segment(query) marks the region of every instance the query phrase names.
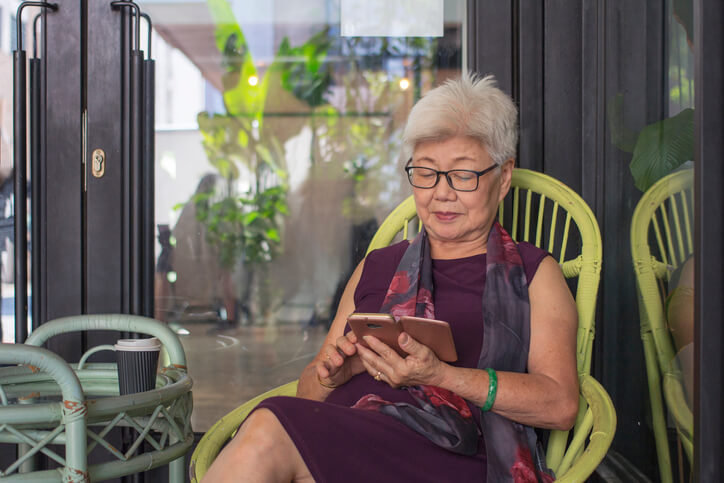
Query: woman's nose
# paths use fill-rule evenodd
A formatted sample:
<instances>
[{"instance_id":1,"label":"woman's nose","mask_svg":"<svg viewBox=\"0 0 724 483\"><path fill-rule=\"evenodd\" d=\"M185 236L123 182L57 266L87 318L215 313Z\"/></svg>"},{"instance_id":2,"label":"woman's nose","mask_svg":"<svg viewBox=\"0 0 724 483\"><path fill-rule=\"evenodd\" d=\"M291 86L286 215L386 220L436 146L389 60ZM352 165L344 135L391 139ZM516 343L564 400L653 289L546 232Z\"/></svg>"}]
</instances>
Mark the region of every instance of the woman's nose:
<instances>
[{"instance_id":1,"label":"woman's nose","mask_svg":"<svg viewBox=\"0 0 724 483\"><path fill-rule=\"evenodd\" d=\"M441 200L453 200L457 197L456 192L451 186L449 181L445 175L441 175L439 180L434 189L434 198Z\"/></svg>"}]
</instances>

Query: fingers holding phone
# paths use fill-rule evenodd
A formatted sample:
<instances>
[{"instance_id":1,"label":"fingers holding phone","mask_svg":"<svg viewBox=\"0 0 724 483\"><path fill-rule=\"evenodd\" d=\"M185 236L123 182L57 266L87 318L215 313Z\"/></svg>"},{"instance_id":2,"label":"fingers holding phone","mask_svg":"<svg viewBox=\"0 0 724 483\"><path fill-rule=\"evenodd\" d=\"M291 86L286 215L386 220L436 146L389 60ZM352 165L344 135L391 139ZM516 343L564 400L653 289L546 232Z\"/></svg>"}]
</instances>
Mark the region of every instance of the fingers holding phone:
<instances>
[{"instance_id":1,"label":"fingers holding phone","mask_svg":"<svg viewBox=\"0 0 724 483\"><path fill-rule=\"evenodd\" d=\"M399 337L398 342L401 348L406 351L406 357L401 357L392 350L385 344L374 337L364 337L369 348L361 345L358 350L368 372L373 377L378 381L382 381L395 388L405 386L424 384L430 384L434 385L441 375L442 362L431 348L403 332Z\"/></svg>"},{"instance_id":2,"label":"fingers holding phone","mask_svg":"<svg viewBox=\"0 0 724 483\"><path fill-rule=\"evenodd\" d=\"M337 339L336 345L328 344L324 346L320 352L320 356L317 363L317 372L320 378L330 380L337 386L345 383L353 376L363 371L364 368L359 360L355 344L357 340L354 334L350 333Z\"/></svg>"},{"instance_id":3,"label":"fingers holding phone","mask_svg":"<svg viewBox=\"0 0 724 483\"><path fill-rule=\"evenodd\" d=\"M339 353L345 356L350 357L356 354L356 347L357 339L356 335L352 332L348 332L348 333L340 337L336 341L336 348Z\"/></svg>"},{"instance_id":4,"label":"fingers holding phone","mask_svg":"<svg viewBox=\"0 0 724 483\"><path fill-rule=\"evenodd\" d=\"M321 377L331 377L338 372L345 362L346 356L343 352L339 351L335 345L331 344L326 344L320 352L317 365L322 370L318 371Z\"/></svg>"}]
</instances>

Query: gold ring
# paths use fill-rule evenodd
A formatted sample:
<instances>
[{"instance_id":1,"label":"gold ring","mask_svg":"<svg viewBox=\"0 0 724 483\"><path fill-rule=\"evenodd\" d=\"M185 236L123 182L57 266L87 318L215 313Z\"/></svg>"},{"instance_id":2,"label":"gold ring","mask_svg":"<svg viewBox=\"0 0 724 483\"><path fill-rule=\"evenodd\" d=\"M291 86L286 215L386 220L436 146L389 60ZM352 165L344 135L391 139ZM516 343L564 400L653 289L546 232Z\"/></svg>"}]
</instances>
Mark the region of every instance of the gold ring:
<instances>
[{"instance_id":1,"label":"gold ring","mask_svg":"<svg viewBox=\"0 0 724 483\"><path fill-rule=\"evenodd\" d=\"M381 381L381 373L379 370L376 375L375 374L374 378L376 381Z\"/></svg>"},{"instance_id":2,"label":"gold ring","mask_svg":"<svg viewBox=\"0 0 724 483\"><path fill-rule=\"evenodd\" d=\"M330 360L331 358L332 357L328 354L326 354L326 360Z\"/></svg>"}]
</instances>

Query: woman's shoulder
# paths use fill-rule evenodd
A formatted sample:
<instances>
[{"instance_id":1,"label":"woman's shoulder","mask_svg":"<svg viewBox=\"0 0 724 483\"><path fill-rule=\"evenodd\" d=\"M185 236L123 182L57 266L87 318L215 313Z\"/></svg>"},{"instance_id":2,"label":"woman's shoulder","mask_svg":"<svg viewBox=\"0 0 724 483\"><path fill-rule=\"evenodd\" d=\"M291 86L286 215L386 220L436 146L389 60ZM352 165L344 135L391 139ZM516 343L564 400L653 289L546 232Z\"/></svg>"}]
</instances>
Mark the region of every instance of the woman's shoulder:
<instances>
[{"instance_id":1,"label":"woman's shoulder","mask_svg":"<svg viewBox=\"0 0 724 483\"><path fill-rule=\"evenodd\" d=\"M409 245L409 241L403 239L403 241L371 251L365 258L365 266L372 264L376 264L380 263L385 264L394 263L394 267L396 267Z\"/></svg>"},{"instance_id":2,"label":"woman's shoulder","mask_svg":"<svg viewBox=\"0 0 724 483\"><path fill-rule=\"evenodd\" d=\"M552 256L549 252L537 247L533 244L528 242L518 242L517 246L524 266L528 283L531 282L541 263L547 256Z\"/></svg>"},{"instance_id":3,"label":"woman's shoulder","mask_svg":"<svg viewBox=\"0 0 724 483\"><path fill-rule=\"evenodd\" d=\"M387 280L392 277L409 244L406 239L401 242L374 250L367 254L364 260L364 264L361 279L361 283L368 283L371 281L374 283L379 280Z\"/></svg>"},{"instance_id":4,"label":"woman's shoulder","mask_svg":"<svg viewBox=\"0 0 724 483\"><path fill-rule=\"evenodd\" d=\"M361 276L356 288L354 296L355 306L358 311L363 309L367 311L377 311L387 291L390 282L405 251L410 244L406 240L392 245L371 251L365 258Z\"/></svg>"}]
</instances>

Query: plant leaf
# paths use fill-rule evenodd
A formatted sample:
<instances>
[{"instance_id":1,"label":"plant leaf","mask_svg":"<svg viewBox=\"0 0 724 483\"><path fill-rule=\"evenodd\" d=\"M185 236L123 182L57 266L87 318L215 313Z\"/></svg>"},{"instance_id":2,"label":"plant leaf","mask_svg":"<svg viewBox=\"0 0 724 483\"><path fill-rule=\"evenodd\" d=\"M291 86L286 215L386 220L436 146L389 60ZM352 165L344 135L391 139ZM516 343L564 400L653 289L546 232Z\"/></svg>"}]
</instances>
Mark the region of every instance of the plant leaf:
<instances>
[{"instance_id":1,"label":"plant leaf","mask_svg":"<svg viewBox=\"0 0 724 483\"><path fill-rule=\"evenodd\" d=\"M685 162L694 158L694 132L693 109L685 109L676 115L645 127L639 135L629 167L634 179L635 185L638 189L644 192L658 180L672 171Z\"/></svg>"},{"instance_id":2,"label":"plant leaf","mask_svg":"<svg viewBox=\"0 0 724 483\"><path fill-rule=\"evenodd\" d=\"M254 211L244 215L242 222L242 223L246 226L250 225L253 221L259 217L259 213L255 211Z\"/></svg>"},{"instance_id":3,"label":"plant leaf","mask_svg":"<svg viewBox=\"0 0 724 483\"><path fill-rule=\"evenodd\" d=\"M280 242L281 241L279 235L278 230L274 229L275 228L271 228L266 231L266 234L267 238L276 242Z\"/></svg>"}]
</instances>

